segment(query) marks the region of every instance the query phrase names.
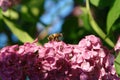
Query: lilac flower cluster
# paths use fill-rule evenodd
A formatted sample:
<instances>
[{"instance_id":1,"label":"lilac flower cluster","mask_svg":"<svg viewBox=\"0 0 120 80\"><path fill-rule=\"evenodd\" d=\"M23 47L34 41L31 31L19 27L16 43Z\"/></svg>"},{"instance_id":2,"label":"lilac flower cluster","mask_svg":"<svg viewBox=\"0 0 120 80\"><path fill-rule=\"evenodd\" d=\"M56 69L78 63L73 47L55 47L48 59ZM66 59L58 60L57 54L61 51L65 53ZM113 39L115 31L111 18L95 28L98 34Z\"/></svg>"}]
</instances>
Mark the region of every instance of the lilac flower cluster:
<instances>
[{"instance_id":1,"label":"lilac flower cluster","mask_svg":"<svg viewBox=\"0 0 120 80\"><path fill-rule=\"evenodd\" d=\"M3 11L7 11L6 10L14 5L18 4L20 1L21 0L0 0L0 7L1 7Z\"/></svg>"},{"instance_id":2,"label":"lilac flower cluster","mask_svg":"<svg viewBox=\"0 0 120 80\"><path fill-rule=\"evenodd\" d=\"M109 51L106 47L103 46L100 40L100 39L93 35L89 35L82 39L77 45L67 44L61 41L60 42L52 41L51 41L47 43L43 45L45 46L39 46L35 43L25 43L25 44L20 46L16 45L4 47L4 48L0 50L0 76L2 79L3 80L25 80L25 79L27 75L30 79L31 80L120 80L118 77L114 68L113 61L114 63L114 57Z\"/></svg>"}]
</instances>

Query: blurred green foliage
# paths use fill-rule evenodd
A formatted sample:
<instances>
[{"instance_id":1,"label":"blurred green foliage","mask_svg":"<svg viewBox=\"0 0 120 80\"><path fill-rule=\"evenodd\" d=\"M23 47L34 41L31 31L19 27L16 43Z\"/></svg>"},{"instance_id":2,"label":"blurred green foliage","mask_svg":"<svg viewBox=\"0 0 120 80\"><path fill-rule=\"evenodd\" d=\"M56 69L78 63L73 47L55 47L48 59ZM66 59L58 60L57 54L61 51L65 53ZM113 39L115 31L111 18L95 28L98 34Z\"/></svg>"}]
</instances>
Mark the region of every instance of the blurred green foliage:
<instances>
[{"instance_id":1,"label":"blurred green foliage","mask_svg":"<svg viewBox=\"0 0 120 80\"><path fill-rule=\"evenodd\" d=\"M93 20L94 21L95 21L99 28L99 29L94 27L90 22L89 16L90 16L85 4L86 4L84 0L74 0L74 8L79 7L78 11L81 10L81 14L77 15L77 16L73 14L74 10L73 11L70 15L65 18L65 21L62 27L62 31L61 31L64 35L64 41L68 43L78 43L80 39L84 37L85 35L92 34L99 36L102 38L104 43L109 47L113 47L113 44L110 44L109 41L105 41L106 38L108 38L112 41L111 42L115 44L117 37L119 34L119 18L120 10L119 5L120 1L118 0L98 0L90 0L90 8ZM28 38L31 37L31 39L34 39L38 36L36 28L36 24L39 20L39 17L43 14L44 10L44 0L36 0L38 1L32 0L22 0L21 3L21 4L15 6L11 9L7 10L7 12L4 12L0 11L0 32L5 32L8 36L9 40L8 44L13 44L15 43L11 41L10 34L13 32L19 39L20 40L18 43L29 41L29 39L28 40L26 36L26 41L22 41L22 37L18 37L20 36L24 34L25 31L26 33L29 37ZM3 19L6 19L13 23L17 28L18 29L22 30L23 32L17 33L19 31L10 28L9 26L11 26ZM81 20L82 25L80 25L80 21L78 20ZM95 29L98 29L96 32ZM102 33L99 32L103 31L102 32ZM45 40L47 38L43 39ZM44 41L40 41L43 42L45 42ZM109 3L107 2L109 1ZM115 35L117 36L114 36ZM102 37L103 36L105 37ZM30 41L32 42L31 40Z\"/></svg>"},{"instance_id":2,"label":"blurred green foliage","mask_svg":"<svg viewBox=\"0 0 120 80\"><path fill-rule=\"evenodd\" d=\"M113 48L113 47L117 40L117 38L119 34L119 23L120 25L119 20L120 9L119 5L120 1L118 0L90 0L88 8L87 9L85 0L74 0L74 8L72 13L65 18L64 23L62 26L62 32L64 36L64 39L63 39L66 43L70 43L75 44L73 43L78 43L80 39L84 37L85 35L92 34L99 36L103 41L103 43L107 45L109 47ZM39 20L40 16L44 13L44 0L24 0L24 1L22 0L20 4L13 7L5 12L2 12L0 9L0 32L4 32L8 35L9 41L8 40L8 45L16 43L11 40L10 34L14 33L18 38L20 41L17 42L19 43L28 42L26 41L32 42L38 35L38 33L36 29L36 24ZM46 42L46 38L40 41L43 45L44 42ZM81 11L82 12L76 15L77 11ZM75 11L76 7L79 7L76 12ZM17 28L12 28L12 26L13 25ZM23 36L25 37L24 41L23 39L24 38L19 36ZM46 26L47 28L47 25ZM19 30L16 30L17 29Z\"/></svg>"},{"instance_id":3,"label":"blurred green foliage","mask_svg":"<svg viewBox=\"0 0 120 80\"><path fill-rule=\"evenodd\" d=\"M117 56L117 58L115 59L114 65L115 65L116 71L119 76L120 76L120 55ZM119 53L120 54L120 53Z\"/></svg>"},{"instance_id":4,"label":"blurred green foliage","mask_svg":"<svg viewBox=\"0 0 120 80\"><path fill-rule=\"evenodd\" d=\"M44 9L43 10L44 0L36 0L38 1L32 0L24 0L24 1L22 0L21 3L22 4L17 5L10 9L5 12L0 11L1 15L0 13L0 32L5 32L8 36L9 40L8 41L8 45L14 44L17 42L13 42L11 38L11 34L14 33L17 37L20 40L16 43L21 44L24 42L33 42L33 40L37 37L36 32L37 34L36 29L36 23L39 19L40 15L43 13Z\"/></svg>"}]
</instances>

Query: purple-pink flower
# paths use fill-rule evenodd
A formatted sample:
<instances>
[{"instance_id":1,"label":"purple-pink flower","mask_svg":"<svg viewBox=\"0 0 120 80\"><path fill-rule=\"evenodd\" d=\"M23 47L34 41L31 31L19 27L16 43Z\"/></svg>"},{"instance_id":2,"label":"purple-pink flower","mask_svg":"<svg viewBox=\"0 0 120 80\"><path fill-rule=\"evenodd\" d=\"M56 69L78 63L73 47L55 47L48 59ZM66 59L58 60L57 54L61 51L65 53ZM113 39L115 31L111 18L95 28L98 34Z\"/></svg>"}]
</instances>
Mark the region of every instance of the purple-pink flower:
<instances>
[{"instance_id":1,"label":"purple-pink flower","mask_svg":"<svg viewBox=\"0 0 120 80\"><path fill-rule=\"evenodd\" d=\"M114 62L114 57L106 47L102 45L102 43L99 38L93 35L89 35L84 38L77 44L76 45L68 44L67 44L62 41L58 42L54 41L50 41L42 46L40 46L35 43L25 43L25 44L20 46L16 45L5 47L4 48L0 50L0 76L2 79L3 80L25 80L25 79L27 75L30 79L31 80L120 80L116 73L113 62Z\"/></svg>"},{"instance_id":2,"label":"purple-pink flower","mask_svg":"<svg viewBox=\"0 0 120 80\"><path fill-rule=\"evenodd\" d=\"M0 0L0 7L1 7L3 11L5 11L9 8L19 3L21 1L19 0Z\"/></svg>"},{"instance_id":3,"label":"purple-pink flower","mask_svg":"<svg viewBox=\"0 0 120 80\"><path fill-rule=\"evenodd\" d=\"M20 59L20 55L15 52L18 50L19 46L18 45L14 45L12 46L8 46L0 50L0 78L3 80L15 80L13 79L20 80L24 80L25 78L25 76L22 70L22 67Z\"/></svg>"}]
</instances>

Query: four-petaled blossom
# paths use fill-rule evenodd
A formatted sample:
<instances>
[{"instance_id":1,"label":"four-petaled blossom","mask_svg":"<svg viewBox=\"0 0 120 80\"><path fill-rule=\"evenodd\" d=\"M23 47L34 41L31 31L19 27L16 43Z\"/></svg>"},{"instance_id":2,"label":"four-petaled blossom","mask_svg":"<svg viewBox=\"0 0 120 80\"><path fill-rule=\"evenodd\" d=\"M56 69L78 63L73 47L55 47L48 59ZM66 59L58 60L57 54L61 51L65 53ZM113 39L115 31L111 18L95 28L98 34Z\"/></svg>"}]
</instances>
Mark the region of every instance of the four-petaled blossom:
<instances>
[{"instance_id":1,"label":"four-petaled blossom","mask_svg":"<svg viewBox=\"0 0 120 80\"><path fill-rule=\"evenodd\" d=\"M120 35L118 39L118 40L114 48L114 49L117 53L120 52Z\"/></svg>"}]
</instances>

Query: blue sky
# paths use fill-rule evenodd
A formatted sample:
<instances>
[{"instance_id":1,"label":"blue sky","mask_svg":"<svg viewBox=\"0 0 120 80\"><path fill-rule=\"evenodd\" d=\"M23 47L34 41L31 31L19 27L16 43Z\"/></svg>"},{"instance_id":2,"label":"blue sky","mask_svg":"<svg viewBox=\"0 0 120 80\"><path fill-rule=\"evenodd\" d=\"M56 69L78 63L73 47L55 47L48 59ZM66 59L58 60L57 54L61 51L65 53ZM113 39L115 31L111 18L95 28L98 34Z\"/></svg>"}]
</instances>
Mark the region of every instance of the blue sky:
<instances>
[{"instance_id":1,"label":"blue sky","mask_svg":"<svg viewBox=\"0 0 120 80\"><path fill-rule=\"evenodd\" d=\"M59 33L60 32L62 28L62 24L64 23L64 18L71 13L73 9L74 1L72 0L55 0L57 1L53 0L45 0L44 9L45 11L43 15L41 16L40 17L40 21L39 23L39 20L37 24L40 24L36 26L40 28L38 29L42 29L46 26L44 26L40 23L41 22L47 25L50 25L48 31L49 34L55 33Z\"/></svg>"}]
</instances>

